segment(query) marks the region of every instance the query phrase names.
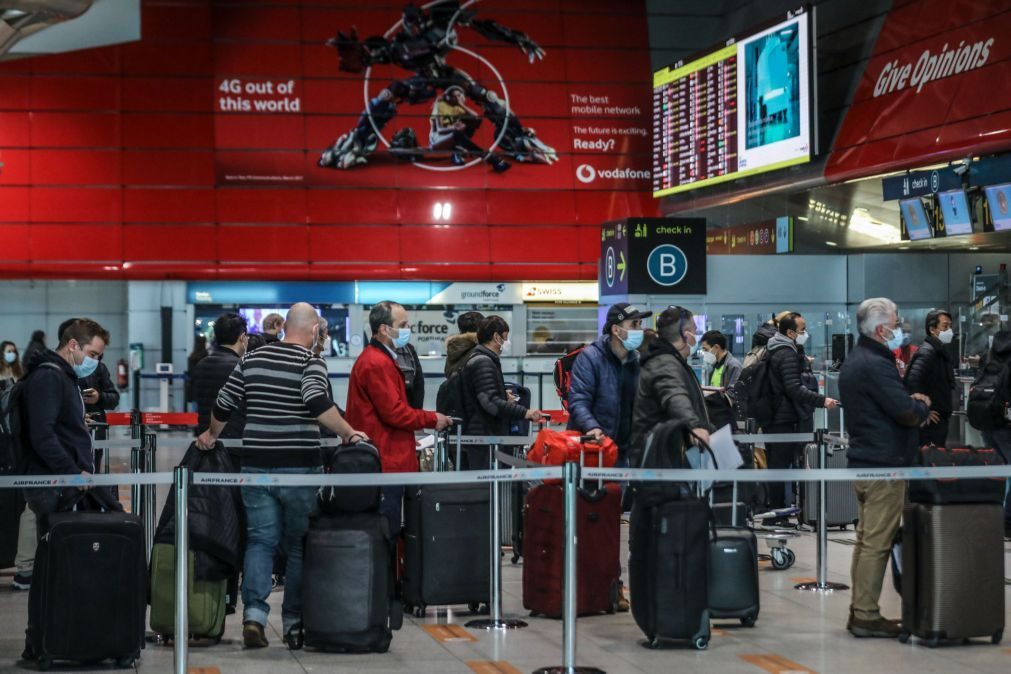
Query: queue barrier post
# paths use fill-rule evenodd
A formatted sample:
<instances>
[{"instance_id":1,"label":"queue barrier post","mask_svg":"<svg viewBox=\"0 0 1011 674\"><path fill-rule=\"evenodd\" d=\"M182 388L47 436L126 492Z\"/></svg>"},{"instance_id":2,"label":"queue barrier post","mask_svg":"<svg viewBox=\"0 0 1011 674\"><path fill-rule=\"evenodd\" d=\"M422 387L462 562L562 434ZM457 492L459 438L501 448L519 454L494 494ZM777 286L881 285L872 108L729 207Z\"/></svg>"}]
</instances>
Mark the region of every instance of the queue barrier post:
<instances>
[{"instance_id":1,"label":"queue barrier post","mask_svg":"<svg viewBox=\"0 0 1011 674\"><path fill-rule=\"evenodd\" d=\"M182 465L174 469L173 487L175 499L175 584L174 657L174 674L188 674L188 639L189 635L188 622L188 489L191 476L189 470Z\"/></svg>"},{"instance_id":2,"label":"queue barrier post","mask_svg":"<svg viewBox=\"0 0 1011 674\"><path fill-rule=\"evenodd\" d=\"M577 667L577 581L577 495L580 482L580 464L576 462L566 462L563 466L564 539L563 594L562 608L563 612L563 665L536 669L533 674L605 674L603 670L593 667Z\"/></svg>"},{"instance_id":3,"label":"queue barrier post","mask_svg":"<svg viewBox=\"0 0 1011 674\"><path fill-rule=\"evenodd\" d=\"M489 618L470 621L464 625L470 628L490 630L505 630L523 628L528 626L525 621L517 619L503 619L501 604L502 585L501 578L502 571L500 503L500 480L494 479L489 486L491 502L490 503L490 595ZM499 444L490 444L489 449L492 471L499 471L499 462L497 456ZM458 462L460 445L458 434Z\"/></svg>"},{"instance_id":4,"label":"queue barrier post","mask_svg":"<svg viewBox=\"0 0 1011 674\"><path fill-rule=\"evenodd\" d=\"M796 590L829 593L838 590L849 590L849 585L827 581L828 547L827 504L827 482L823 479L818 481L818 495L817 560L817 578L815 582L800 583L795 586ZM827 430L819 428L816 432L816 440L819 450L818 466L819 470L824 470L827 465L827 455L828 449Z\"/></svg>"}]
</instances>

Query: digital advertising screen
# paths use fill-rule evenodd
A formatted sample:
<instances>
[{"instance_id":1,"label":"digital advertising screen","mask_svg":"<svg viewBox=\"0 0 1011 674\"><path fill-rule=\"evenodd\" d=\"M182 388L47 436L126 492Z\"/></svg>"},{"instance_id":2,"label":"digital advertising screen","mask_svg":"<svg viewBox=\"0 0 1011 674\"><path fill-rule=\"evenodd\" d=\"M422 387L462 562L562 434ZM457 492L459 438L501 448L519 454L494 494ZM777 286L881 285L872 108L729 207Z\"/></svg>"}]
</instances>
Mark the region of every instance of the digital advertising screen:
<instances>
[{"instance_id":1,"label":"digital advertising screen","mask_svg":"<svg viewBox=\"0 0 1011 674\"><path fill-rule=\"evenodd\" d=\"M966 194L964 190L952 190L938 193L937 197L940 207L946 236L972 234L972 219Z\"/></svg>"},{"instance_id":2,"label":"digital advertising screen","mask_svg":"<svg viewBox=\"0 0 1011 674\"><path fill-rule=\"evenodd\" d=\"M1011 230L1011 206L1008 205L1011 200L1011 183L991 186L984 188L987 199L991 216L995 231L1006 231Z\"/></svg>"},{"instance_id":3,"label":"digital advertising screen","mask_svg":"<svg viewBox=\"0 0 1011 674\"><path fill-rule=\"evenodd\" d=\"M813 153L811 53L811 14L805 7L788 13L785 19L733 39L725 45L688 61L681 61L653 73L653 196L657 198L754 174L809 162Z\"/></svg>"},{"instance_id":4,"label":"digital advertising screen","mask_svg":"<svg viewBox=\"0 0 1011 674\"><path fill-rule=\"evenodd\" d=\"M922 200L919 198L915 198L900 201L900 212L909 240L914 241L932 238L933 234L933 230L927 216Z\"/></svg>"}]
</instances>

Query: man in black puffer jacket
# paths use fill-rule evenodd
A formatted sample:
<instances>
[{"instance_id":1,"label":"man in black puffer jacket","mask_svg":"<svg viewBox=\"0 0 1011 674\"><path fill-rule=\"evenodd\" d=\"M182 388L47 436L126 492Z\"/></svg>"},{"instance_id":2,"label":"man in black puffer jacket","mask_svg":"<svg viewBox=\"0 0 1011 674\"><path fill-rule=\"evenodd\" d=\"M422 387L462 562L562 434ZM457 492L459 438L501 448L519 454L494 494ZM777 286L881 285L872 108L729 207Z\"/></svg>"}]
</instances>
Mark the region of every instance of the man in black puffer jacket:
<instances>
[{"instance_id":1,"label":"man in black puffer jacket","mask_svg":"<svg viewBox=\"0 0 1011 674\"><path fill-rule=\"evenodd\" d=\"M197 404L198 420L197 437L209 428L212 410L220 390L224 385L246 351L248 338L246 320L239 315L234 313L224 313L214 321L214 338L215 346L213 352L198 363L191 374L191 382ZM226 426L220 437L229 439L242 438L245 421L244 407L232 413Z\"/></svg>"},{"instance_id":2,"label":"man in black puffer jacket","mask_svg":"<svg viewBox=\"0 0 1011 674\"><path fill-rule=\"evenodd\" d=\"M763 431L769 434L802 432L807 429L815 408L824 407L832 410L838 403L803 385L801 374L806 368L806 357L800 349L807 340L806 321L800 314L792 313L781 318L778 324L778 333L770 339L767 346L770 370L770 377L775 404L773 422L764 427ZM768 453L768 465L770 469L789 468L803 449L805 443L769 443L766 448ZM787 507L784 485L780 483L769 483L768 491L771 509Z\"/></svg>"},{"instance_id":3,"label":"man in black puffer jacket","mask_svg":"<svg viewBox=\"0 0 1011 674\"><path fill-rule=\"evenodd\" d=\"M930 398L931 408L927 423L920 428L919 439L921 445L932 444L942 447L946 445L950 420L953 410L953 399L955 388L955 365L947 348L954 336L951 315L945 310L932 310L926 317L926 339L912 357L905 376L905 386L910 393L921 393Z\"/></svg>"},{"instance_id":4,"label":"man in black puffer jacket","mask_svg":"<svg viewBox=\"0 0 1011 674\"><path fill-rule=\"evenodd\" d=\"M465 416L463 435L507 435L512 421L521 420L538 421L543 418L542 412L525 408L510 398L505 388L500 359L502 353L509 343L509 327L505 320L498 316L490 316L482 320L477 332L478 343L463 367L465 399ZM465 459L466 468L471 470L486 469L489 464L488 448L484 446L472 446L467 448Z\"/></svg>"}]
</instances>

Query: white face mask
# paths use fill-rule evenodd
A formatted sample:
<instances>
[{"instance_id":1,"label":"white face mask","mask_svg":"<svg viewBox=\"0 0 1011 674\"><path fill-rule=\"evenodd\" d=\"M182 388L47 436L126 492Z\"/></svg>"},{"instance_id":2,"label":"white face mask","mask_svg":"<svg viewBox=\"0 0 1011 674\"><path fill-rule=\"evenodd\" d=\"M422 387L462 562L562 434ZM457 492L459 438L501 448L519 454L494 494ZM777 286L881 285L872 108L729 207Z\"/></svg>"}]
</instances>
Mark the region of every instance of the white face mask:
<instances>
[{"instance_id":1,"label":"white face mask","mask_svg":"<svg viewBox=\"0 0 1011 674\"><path fill-rule=\"evenodd\" d=\"M798 333L795 341L797 345L802 346L807 342L809 338L809 334L805 330L805 332Z\"/></svg>"},{"instance_id":2,"label":"white face mask","mask_svg":"<svg viewBox=\"0 0 1011 674\"><path fill-rule=\"evenodd\" d=\"M948 328L947 330L942 331L938 334L938 338L943 344L947 344L951 343L953 339L954 333L952 328Z\"/></svg>"},{"instance_id":3,"label":"white face mask","mask_svg":"<svg viewBox=\"0 0 1011 674\"><path fill-rule=\"evenodd\" d=\"M702 351L701 354L702 359L706 365L711 367L716 364L717 358L715 354L710 351Z\"/></svg>"},{"instance_id":4,"label":"white face mask","mask_svg":"<svg viewBox=\"0 0 1011 674\"><path fill-rule=\"evenodd\" d=\"M511 354L511 340L507 339L500 343L501 350L500 351L500 355L507 355Z\"/></svg>"}]
</instances>

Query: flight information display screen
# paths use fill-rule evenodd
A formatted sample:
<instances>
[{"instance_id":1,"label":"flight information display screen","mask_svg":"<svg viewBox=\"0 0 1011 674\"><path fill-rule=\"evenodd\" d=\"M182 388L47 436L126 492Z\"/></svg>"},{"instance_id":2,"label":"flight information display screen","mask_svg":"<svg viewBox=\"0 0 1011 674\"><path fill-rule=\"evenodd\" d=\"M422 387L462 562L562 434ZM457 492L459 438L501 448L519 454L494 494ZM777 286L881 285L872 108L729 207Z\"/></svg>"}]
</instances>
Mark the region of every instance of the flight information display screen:
<instances>
[{"instance_id":1,"label":"flight information display screen","mask_svg":"<svg viewBox=\"0 0 1011 674\"><path fill-rule=\"evenodd\" d=\"M653 196L660 197L749 175L807 162L811 160L813 138L811 106L810 47L811 22L809 10L802 8L788 13L786 19L731 40L726 45L686 62L679 62L653 73Z\"/></svg>"}]
</instances>

